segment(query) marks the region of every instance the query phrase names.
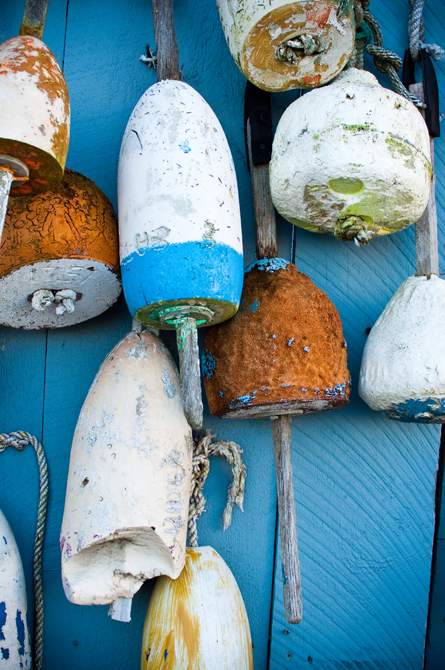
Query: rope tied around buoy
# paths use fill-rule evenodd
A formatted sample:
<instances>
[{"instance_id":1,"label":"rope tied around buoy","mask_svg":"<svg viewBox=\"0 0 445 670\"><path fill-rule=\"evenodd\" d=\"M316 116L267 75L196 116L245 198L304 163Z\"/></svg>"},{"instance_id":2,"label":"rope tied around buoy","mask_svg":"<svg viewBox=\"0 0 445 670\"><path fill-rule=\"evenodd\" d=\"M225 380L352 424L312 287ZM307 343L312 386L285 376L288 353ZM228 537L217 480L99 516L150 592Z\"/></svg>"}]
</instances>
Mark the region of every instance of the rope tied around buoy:
<instances>
[{"instance_id":1,"label":"rope tied around buoy","mask_svg":"<svg viewBox=\"0 0 445 670\"><path fill-rule=\"evenodd\" d=\"M354 9L357 29L356 38L356 45L350 61L351 66L363 69L364 51L371 55L378 70L387 75L393 87L396 92L412 102L417 108L425 109L425 104L405 88L397 73L402 67L402 60L398 55L383 46L383 36L377 19L371 14L367 8L371 0L354 0ZM360 23L358 22L361 17Z\"/></svg>"},{"instance_id":2,"label":"rope tied around buoy","mask_svg":"<svg viewBox=\"0 0 445 670\"><path fill-rule=\"evenodd\" d=\"M320 44L319 39L310 34L301 34L282 43L277 49L275 55L276 59L282 62L294 65L298 63L303 56L313 55L322 51Z\"/></svg>"},{"instance_id":3,"label":"rope tied around buoy","mask_svg":"<svg viewBox=\"0 0 445 670\"><path fill-rule=\"evenodd\" d=\"M33 568L35 609L33 670L41 670L43 659L43 635L44 613L42 565L43 544L45 529L49 487L47 461L42 444L33 436L26 432L18 431L7 434L0 434L0 454L8 447L12 447L19 451L23 451L24 447L30 444L36 452L39 470L39 497L36 534L34 547Z\"/></svg>"},{"instance_id":4,"label":"rope tied around buoy","mask_svg":"<svg viewBox=\"0 0 445 670\"><path fill-rule=\"evenodd\" d=\"M45 311L49 306L55 302L56 304L55 313L60 316L65 313L70 314L75 313L75 304L77 300L77 293L70 289L63 289L54 292L48 289L39 289L32 295L31 302L33 308L37 311Z\"/></svg>"},{"instance_id":5,"label":"rope tied around buoy","mask_svg":"<svg viewBox=\"0 0 445 670\"><path fill-rule=\"evenodd\" d=\"M188 526L189 530L189 546L198 547L197 530L197 520L205 510L205 499L202 491L210 469L209 457L214 456L221 456L227 459L232 468L232 481L229 486L227 503L223 513L223 529L226 530L231 524L233 508L236 504L243 511L244 492L246 475L246 468L241 458L242 450L235 442L222 440L212 443L215 436L209 430L204 434L194 438L194 444L192 464L192 477Z\"/></svg>"}]
</instances>

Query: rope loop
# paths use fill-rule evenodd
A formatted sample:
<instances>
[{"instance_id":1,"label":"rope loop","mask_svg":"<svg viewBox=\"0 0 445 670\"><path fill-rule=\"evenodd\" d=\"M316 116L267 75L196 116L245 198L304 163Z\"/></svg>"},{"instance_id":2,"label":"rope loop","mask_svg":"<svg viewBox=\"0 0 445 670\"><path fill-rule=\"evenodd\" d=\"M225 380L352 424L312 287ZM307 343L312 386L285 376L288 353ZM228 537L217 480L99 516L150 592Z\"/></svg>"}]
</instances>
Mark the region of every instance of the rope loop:
<instances>
[{"instance_id":1,"label":"rope loop","mask_svg":"<svg viewBox=\"0 0 445 670\"><path fill-rule=\"evenodd\" d=\"M197 530L197 520L205 510L205 499L202 491L210 469L209 457L214 456L222 456L227 459L232 467L232 481L228 489L228 499L223 514L223 527L225 531L231 524L233 508L236 504L243 512L243 508L246 468L241 457L242 449L235 443L230 441L226 442L221 440L212 444L214 436L210 431L206 431L205 435L201 435L194 438L194 446L192 462L192 477L188 526L189 530L189 546L198 547Z\"/></svg>"},{"instance_id":2,"label":"rope loop","mask_svg":"<svg viewBox=\"0 0 445 670\"><path fill-rule=\"evenodd\" d=\"M43 659L43 633L44 613L42 567L43 542L44 538L49 487L48 480L48 472L46 456L42 445L35 437L26 432L19 431L8 434L0 434L0 454L8 447L12 447L19 451L23 451L24 447L29 444L33 447L36 453L39 469L40 484L36 534L34 548L34 588L35 610L34 643L34 670L41 670Z\"/></svg>"},{"instance_id":3,"label":"rope loop","mask_svg":"<svg viewBox=\"0 0 445 670\"><path fill-rule=\"evenodd\" d=\"M414 62L419 62L421 49L425 50L432 56L435 61L444 60L445 56L445 51L438 44L425 44L425 34L423 16L423 9L425 4L425 0L410 0L411 11L408 22L408 28L410 48L411 55Z\"/></svg>"}]
</instances>

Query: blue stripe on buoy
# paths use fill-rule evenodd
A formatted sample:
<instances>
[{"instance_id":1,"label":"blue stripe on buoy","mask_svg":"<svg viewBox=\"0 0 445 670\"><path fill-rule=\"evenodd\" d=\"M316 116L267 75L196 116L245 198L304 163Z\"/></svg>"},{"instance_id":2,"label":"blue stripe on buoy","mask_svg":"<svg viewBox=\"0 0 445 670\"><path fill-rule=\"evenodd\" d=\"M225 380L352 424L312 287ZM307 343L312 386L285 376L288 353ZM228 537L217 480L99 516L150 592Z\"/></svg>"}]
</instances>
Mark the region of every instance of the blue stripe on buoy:
<instances>
[{"instance_id":1,"label":"blue stripe on buoy","mask_svg":"<svg viewBox=\"0 0 445 670\"><path fill-rule=\"evenodd\" d=\"M440 423L445 422L445 399L436 397L425 400L415 399L410 399L398 404L394 403L388 408L384 410L380 410L383 414L389 418L406 422L429 423Z\"/></svg>"},{"instance_id":2,"label":"blue stripe on buoy","mask_svg":"<svg viewBox=\"0 0 445 670\"><path fill-rule=\"evenodd\" d=\"M140 309L148 305L160 302L184 299L209 299L228 302L238 306L241 296L243 280L243 256L230 246L220 243L210 244L203 241L171 244L158 248L144 247L126 257L121 264L123 290L128 307L132 316Z\"/></svg>"}]
</instances>

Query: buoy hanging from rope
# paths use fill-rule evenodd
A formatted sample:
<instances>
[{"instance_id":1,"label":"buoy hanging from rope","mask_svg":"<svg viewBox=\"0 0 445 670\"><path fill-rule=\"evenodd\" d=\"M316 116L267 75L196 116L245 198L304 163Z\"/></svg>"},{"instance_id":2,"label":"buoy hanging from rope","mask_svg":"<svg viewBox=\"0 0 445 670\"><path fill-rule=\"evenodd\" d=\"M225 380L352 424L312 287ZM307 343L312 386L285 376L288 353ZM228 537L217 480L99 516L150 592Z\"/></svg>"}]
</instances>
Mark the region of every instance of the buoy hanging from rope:
<instances>
[{"instance_id":1,"label":"buoy hanging from rope","mask_svg":"<svg viewBox=\"0 0 445 670\"><path fill-rule=\"evenodd\" d=\"M286 0L271 0L267 3L257 0L248 0L242 3L235 0L217 0L222 25L231 54L241 71L254 85L265 90L278 92L294 88L312 88L324 85L336 76L346 65L354 49L355 31L352 1L331 0L290 2Z\"/></svg>"},{"instance_id":2,"label":"buoy hanging from rope","mask_svg":"<svg viewBox=\"0 0 445 670\"><path fill-rule=\"evenodd\" d=\"M416 224L416 249L417 275L406 279L396 292L373 327L366 343L362 360L359 383L359 394L371 408L384 414L389 418L408 422L431 423L445 423L445 354L443 346L443 335L445 327L445 281L439 278L439 264L435 194L435 175L433 175L428 204L424 214ZM431 154L434 159L434 138L440 135L438 106L439 100L437 81L430 56L422 50L423 83L414 84L414 64L407 53L405 57L404 82L416 96L427 103L426 118L431 138Z\"/></svg>"},{"instance_id":3,"label":"buoy hanging from rope","mask_svg":"<svg viewBox=\"0 0 445 670\"><path fill-rule=\"evenodd\" d=\"M2 101L0 112L0 237L3 226L10 188L14 195L28 195L43 191L56 185L62 178L68 150L70 123L70 111L68 91L64 77L55 56L41 40L49 0L27 0L19 36L11 38L0 44L0 94Z\"/></svg>"},{"instance_id":4,"label":"buoy hanging from rope","mask_svg":"<svg viewBox=\"0 0 445 670\"><path fill-rule=\"evenodd\" d=\"M176 43L173 20L173 2L153 2L153 15L158 51L158 83L146 91L135 107L124 134L119 161L118 192L122 282L126 300L132 316L144 325L164 329L176 329L178 346L185 413L192 427L198 430L202 424L202 407L197 332L197 327L229 319L237 310L242 287L243 258L241 225L236 177L229 146L220 124L210 107L197 92L179 79L178 56L171 53ZM176 77L161 81L163 76Z\"/></svg>"},{"instance_id":5,"label":"buoy hanging from rope","mask_svg":"<svg viewBox=\"0 0 445 670\"><path fill-rule=\"evenodd\" d=\"M116 301L121 291L120 279L117 219L110 201L92 181L73 171L67 169L62 182L51 190L31 196L10 199L0 249L0 323L11 327L29 329L54 328L76 324L101 314Z\"/></svg>"},{"instance_id":6,"label":"buoy hanging from rope","mask_svg":"<svg viewBox=\"0 0 445 670\"><path fill-rule=\"evenodd\" d=\"M357 244L366 244L374 237L400 231L418 220L426 208L431 180L431 160L428 131L418 110L405 98L380 86L372 73L352 68L345 71L329 86L309 92L290 105L281 118L274 138L270 172L271 193L274 204L281 215L295 225L318 233L330 233L342 240L355 240Z\"/></svg>"},{"instance_id":7,"label":"buoy hanging from rope","mask_svg":"<svg viewBox=\"0 0 445 670\"><path fill-rule=\"evenodd\" d=\"M65 594L71 602L82 605L111 604L110 613L113 619L130 621L131 600L145 580L164 574L176 579L184 566L191 476L193 442L190 428L184 415L179 380L173 360L161 340L148 331L138 332L134 330L121 340L106 358L99 371L85 401L77 424L72 447L64 514L61 532L62 577Z\"/></svg>"},{"instance_id":8,"label":"buoy hanging from rope","mask_svg":"<svg viewBox=\"0 0 445 670\"><path fill-rule=\"evenodd\" d=\"M203 511L205 502L202 490L209 471L209 456L224 456L232 466L233 481L229 488L228 501L223 515L224 531L230 526L232 509L235 504L242 508L246 473L239 446L232 442L212 442L213 436L208 432L194 439L192 497L189 515L189 541L184 568L178 579L174 581L167 577L160 577L157 581L149 603L144 627L141 660L141 670L154 670L160 667L178 670L187 670L193 667L202 670L253 670L252 644L248 619L242 596L232 572L218 553L211 546L198 547L196 522Z\"/></svg>"},{"instance_id":9,"label":"buoy hanging from rope","mask_svg":"<svg viewBox=\"0 0 445 670\"><path fill-rule=\"evenodd\" d=\"M327 296L291 263L277 257L275 214L271 204L267 178L267 156L258 151L258 146L272 144L267 119L270 114L270 100L267 93L259 94L249 82L246 87L245 110L247 138L255 212L257 260L246 270L240 310L234 319L207 330L204 344L203 357L204 384L211 413L224 418L272 418L277 483L283 574L283 584L285 615L288 623L299 623L302 618L302 603L290 444L290 415L320 411L343 406L349 402L350 376L347 367L347 351L338 312Z\"/></svg>"},{"instance_id":10,"label":"buoy hanging from rope","mask_svg":"<svg viewBox=\"0 0 445 670\"><path fill-rule=\"evenodd\" d=\"M32 665L30 640L27 623L27 602L26 587L21 558L15 539L6 519L0 509L0 669L5 670L31 669Z\"/></svg>"}]
</instances>

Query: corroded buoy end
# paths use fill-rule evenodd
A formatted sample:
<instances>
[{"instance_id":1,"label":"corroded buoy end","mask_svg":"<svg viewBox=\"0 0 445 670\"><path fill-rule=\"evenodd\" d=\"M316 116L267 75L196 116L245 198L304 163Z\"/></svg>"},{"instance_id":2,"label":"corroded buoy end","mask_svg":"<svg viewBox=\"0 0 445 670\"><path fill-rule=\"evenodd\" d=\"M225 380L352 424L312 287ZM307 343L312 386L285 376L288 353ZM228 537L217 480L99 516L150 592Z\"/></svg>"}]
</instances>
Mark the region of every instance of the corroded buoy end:
<instances>
[{"instance_id":1,"label":"corroded buoy end","mask_svg":"<svg viewBox=\"0 0 445 670\"><path fill-rule=\"evenodd\" d=\"M47 46L37 38L26 34L9 39L0 45L0 94L2 101L0 112L0 155L12 156L26 164L29 170L29 180L13 187L13 195L26 195L40 192L53 187L62 179L68 151L70 127L70 108L68 91L65 79L56 58Z\"/></svg>"},{"instance_id":2,"label":"corroded buoy end","mask_svg":"<svg viewBox=\"0 0 445 670\"><path fill-rule=\"evenodd\" d=\"M120 292L117 220L111 203L102 191L89 179L68 169L61 183L54 189L36 195L10 199L0 246L0 323L17 328L34 329L60 327L82 322L103 312L117 300Z\"/></svg>"},{"instance_id":3,"label":"corroded buoy end","mask_svg":"<svg viewBox=\"0 0 445 670\"><path fill-rule=\"evenodd\" d=\"M280 414L298 414L325 410L343 406L349 402L350 376L347 366L347 349L338 312L324 292L317 288L307 276L299 272L294 264L278 258L258 261L246 270L240 310L233 319L217 326L208 328L204 344L202 365L206 392L211 413L232 418L258 418Z\"/></svg>"},{"instance_id":4,"label":"corroded buoy end","mask_svg":"<svg viewBox=\"0 0 445 670\"><path fill-rule=\"evenodd\" d=\"M264 3L254 2L239 3L232 0L217 0L224 31L231 53L244 75L256 86L268 91L277 92L295 88L312 88L322 86L338 75L347 63L353 51L355 38L355 26L351 1L341 2L334 0L289 2L281 0L270 0L266 9Z\"/></svg>"}]
</instances>

